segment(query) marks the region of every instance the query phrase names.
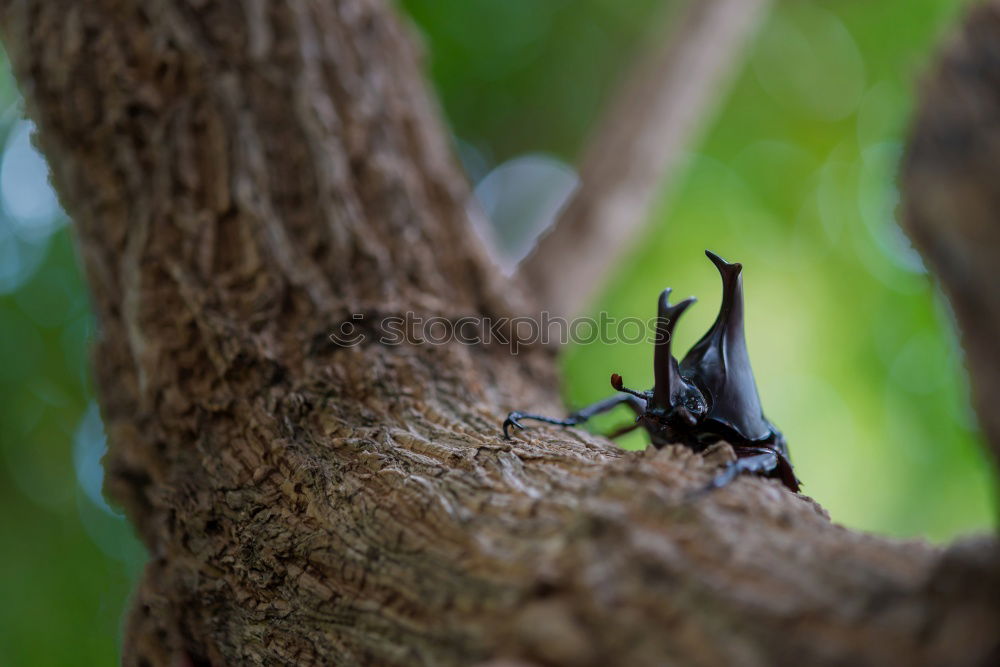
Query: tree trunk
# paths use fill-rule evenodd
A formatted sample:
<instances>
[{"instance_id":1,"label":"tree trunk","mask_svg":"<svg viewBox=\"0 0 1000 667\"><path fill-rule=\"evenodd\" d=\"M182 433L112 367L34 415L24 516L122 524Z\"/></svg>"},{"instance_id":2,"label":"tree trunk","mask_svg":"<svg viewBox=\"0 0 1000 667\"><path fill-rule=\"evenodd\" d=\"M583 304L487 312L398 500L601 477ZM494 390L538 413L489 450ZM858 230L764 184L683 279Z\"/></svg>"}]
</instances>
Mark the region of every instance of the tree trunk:
<instances>
[{"instance_id":1,"label":"tree trunk","mask_svg":"<svg viewBox=\"0 0 1000 667\"><path fill-rule=\"evenodd\" d=\"M528 310L516 288L497 280L464 218L468 187L455 165L408 36L381 0L200 1L82 0L73 4L2 0L4 38L64 205L74 219L99 325L95 371L109 442L107 491L124 507L152 555L128 620L126 664L469 664L500 659L558 665L986 664L1000 656L1000 579L997 542L988 537L943 549L854 533L831 523L821 507L772 481L746 478L695 504L682 499L711 475L711 462L680 448L635 454L577 430L538 429L507 443L500 437L499 420L514 405L557 409L553 352L538 345L513 351L498 340L470 344L386 341L388 316L440 317L439 330L459 329L464 317L509 317ZM330 341L351 328L365 339L352 346Z\"/></svg>"},{"instance_id":2,"label":"tree trunk","mask_svg":"<svg viewBox=\"0 0 1000 667\"><path fill-rule=\"evenodd\" d=\"M905 192L902 221L912 240L937 275L949 297L960 329L972 383L973 400L985 435L990 444L994 463L1000 463L1000 358L997 351L1000 338L1000 281L997 276L997 261L1000 254L1000 183L997 166L1000 162L1000 57L996 51L1000 32L1000 1L977 6L962 32L954 37L924 85L923 104L915 118L913 136L903 163L902 178Z\"/></svg>"}]
</instances>

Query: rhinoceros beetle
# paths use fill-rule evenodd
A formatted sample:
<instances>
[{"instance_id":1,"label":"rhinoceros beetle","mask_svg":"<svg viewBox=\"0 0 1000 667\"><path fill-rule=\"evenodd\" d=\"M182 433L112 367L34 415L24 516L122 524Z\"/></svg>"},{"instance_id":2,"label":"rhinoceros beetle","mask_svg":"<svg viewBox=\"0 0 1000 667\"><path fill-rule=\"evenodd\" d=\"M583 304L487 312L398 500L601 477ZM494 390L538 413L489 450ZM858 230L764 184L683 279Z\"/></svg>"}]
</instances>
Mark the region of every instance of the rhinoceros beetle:
<instances>
[{"instance_id":1,"label":"rhinoceros beetle","mask_svg":"<svg viewBox=\"0 0 1000 667\"><path fill-rule=\"evenodd\" d=\"M737 458L716 475L707 489L723 487L742 473L752 473L777 478L791 491L798 491L800 484L789 461L787 446L783 436L764 416L748 355L744 331L744 308L741 263L729 263L710 251L705 252L722 276L723 296L720 311L709 331L694 345L680 363L671 352L671 340L678 318L696 300L692 297L673 305L669 303L671 289L665 289L659 296L654 356L654 386L652 390L639 392L625 387L620 375L612 373L610 385L620 393L559 419L520 412L511 412L503 424L504 437L508 439L510 427L524 429L521 420L528 419L563 426L574 426L624 403L637 414L636 422L608 436L616 437L641 426L648 432L652 445L658 448L671 444L681 444L699 453L715 442L725 441L733 447Z\"/></svg>"}]
</instances>

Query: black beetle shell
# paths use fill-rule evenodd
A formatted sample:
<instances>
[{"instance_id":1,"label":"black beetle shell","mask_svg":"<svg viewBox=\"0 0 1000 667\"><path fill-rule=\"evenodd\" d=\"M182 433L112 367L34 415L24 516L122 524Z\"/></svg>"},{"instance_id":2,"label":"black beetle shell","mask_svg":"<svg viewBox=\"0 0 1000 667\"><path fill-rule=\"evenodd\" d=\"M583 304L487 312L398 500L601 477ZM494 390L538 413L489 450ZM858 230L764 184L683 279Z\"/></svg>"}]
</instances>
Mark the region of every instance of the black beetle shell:
<instances>
[{"instance_id":1,"label":"black beetle shell","mask_svg":"<svg viewBox=\"0 0 1000 667\"><path fill-rule=\"evenodd\" d=\"M720 272L723 284L723 296L719 314L711 328L689 351L679 366L681 375L693 382L705 396L709 407L705 422L714 422L735 433L748 442L760 442L770 439L775 429L764 416L747 349L744 331L744 309L741 264L727 262L710 251L705 254L711 259ZM703 428L711 425L703 422Z\"/></svg>"}]
</instances>

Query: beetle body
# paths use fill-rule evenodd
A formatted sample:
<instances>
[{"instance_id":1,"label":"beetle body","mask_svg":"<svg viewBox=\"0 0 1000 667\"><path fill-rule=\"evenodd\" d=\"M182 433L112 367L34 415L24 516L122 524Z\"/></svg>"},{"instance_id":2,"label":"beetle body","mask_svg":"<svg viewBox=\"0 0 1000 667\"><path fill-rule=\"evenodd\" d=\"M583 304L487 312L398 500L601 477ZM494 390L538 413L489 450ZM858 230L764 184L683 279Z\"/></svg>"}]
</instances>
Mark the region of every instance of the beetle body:
<instances>
[{"instance_id":1,"label":"beetle body","mask_svg":"<svg viewBox=\"0 0 1000 667\"><path fill-rule=\"evenodd\" d=\"M672 352L673 331L682 313L696 301L691 297L671 306L669 287L659 296L654 358L654 388L641 392L624 387L621 376L613 374L610 381L619 394L572 414L567 419L557 419L517 412L510 413L503 426L506 438L510 427L523 428L519 420L530 419L568 426L575 425L621 404L629 405L637 415L635 424L619 433L641 426L646 430L653 445L658 448L672 444L680 444L699 452L715 442L724 441L732 445L737 458L713 479L710 488L722 487L741 473L753 473L777 478L793 492L800 486L789 461L787 446L782 435L764 416L748 355L744 331L744 308L741 264L727 262L710 251L705 251L722 276L723 296L719 314L710 329L679 362Z\"/></svg>"}]
</instances>

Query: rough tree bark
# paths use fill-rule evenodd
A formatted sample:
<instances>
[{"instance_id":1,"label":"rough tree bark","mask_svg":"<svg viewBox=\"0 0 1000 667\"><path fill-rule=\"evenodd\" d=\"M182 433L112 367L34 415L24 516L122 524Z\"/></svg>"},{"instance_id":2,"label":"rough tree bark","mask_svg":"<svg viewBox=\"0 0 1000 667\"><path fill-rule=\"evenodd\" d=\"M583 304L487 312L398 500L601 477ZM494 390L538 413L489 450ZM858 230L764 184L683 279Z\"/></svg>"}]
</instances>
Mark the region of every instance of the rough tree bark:
<instances>
[{"instance_id":1,"label":"rough tree bark","mask_svg":"<svg viewBox=\"0 0 1000 667\"><path fill-rule=\"evenodd\" d=\"M975 7L962 33L956 34L925 83L922 103L901 173L905 189L903 225L933 270L938 275L954 309L962 335L977 412L993 451L994 462L1000 462L1000 382L1000 291L996 265L1000 251L1000 186L996 167L1000 160L1000 54L997 46L1000 35L1000 3L994 2Z\"/></svg>"},{"instance_id":2,"label":"rough tree bark","mask_svg":"<svg viewBox=\"0 0 1000 667\"><path fill-rule=\"evenodd\" d=\"M556 405L554 362L547 349L531 348L516 357L503 345L384 345L376 341L380 317L410 311L447 318L518 313L524 307L510 287L499 283L466 229L464 180L456 170L407 37L381 0L195 1L86 0L70 4L3 0L3 36L63 202L74 220L100 326L94 365L109 442L107 491L125 508L152 555L127 622L126 664L463 664L499 660L574 665L986 664L998 654L1000 576L993 538L963 542L946 549L854 533L831 523L818 505L767 480L745 479L695 505L679 499L711 474L711 462L674 447L655 454L625 452L582 432L539 429L509 443L499 438L498 420L512 405ZM327 335L363 312L364 344L334 346Z\"/></svg>"}]
</instances>

